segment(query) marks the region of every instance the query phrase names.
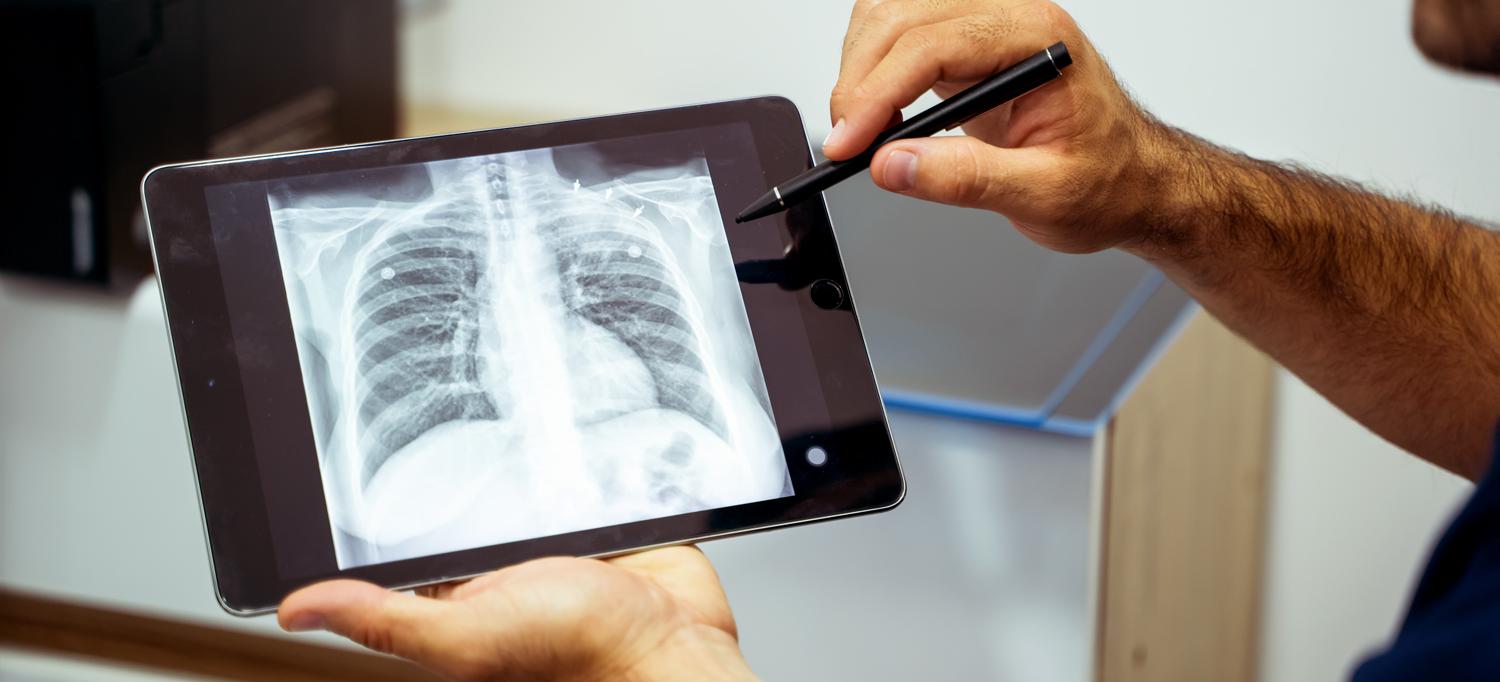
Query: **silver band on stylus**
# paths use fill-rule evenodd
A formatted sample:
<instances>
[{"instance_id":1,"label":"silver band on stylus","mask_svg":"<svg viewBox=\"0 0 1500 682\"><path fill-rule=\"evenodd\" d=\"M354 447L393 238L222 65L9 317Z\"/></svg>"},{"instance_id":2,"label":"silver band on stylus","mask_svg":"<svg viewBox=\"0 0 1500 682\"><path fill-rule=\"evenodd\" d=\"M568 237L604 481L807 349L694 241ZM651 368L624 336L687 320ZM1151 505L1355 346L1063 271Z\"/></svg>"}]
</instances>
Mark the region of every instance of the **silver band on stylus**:
<instances>
[{"instance_id":1,"label":"silver band on stylus","mask_svg":"<svg viewBox=\"0 0 1500 682\"><path fill-rule=\"evenodd\" d=\"M1044 48L1044 50L1054 68L1060 76L1061 74L1061 68L1058 67L1052 54L1050 51L1050 47Z\"/></svg>"},{"instance_id":2,"label":"silver band on stylus","mask_svg":"<svg viewBox=\"0 0 1500 682\"><path fill-rule=\"evenodd\" d=\"M786 205L777 186L773 186L773 192L781 206L785 209Z\"/></svg>"}]
</instances>

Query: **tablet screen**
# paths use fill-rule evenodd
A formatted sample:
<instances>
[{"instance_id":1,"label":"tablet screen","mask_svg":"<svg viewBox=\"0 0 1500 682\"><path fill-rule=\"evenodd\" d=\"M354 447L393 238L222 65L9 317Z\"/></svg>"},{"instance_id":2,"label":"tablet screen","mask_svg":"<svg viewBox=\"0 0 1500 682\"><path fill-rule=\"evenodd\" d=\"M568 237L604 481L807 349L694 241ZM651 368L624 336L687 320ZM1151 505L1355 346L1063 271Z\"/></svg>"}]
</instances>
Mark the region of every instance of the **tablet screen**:
<instances>
[{"instance_id":1,"label":"tablet screen","mask_svg":"<svg viewBox=\"0 0 1500 682\"><path fill-rule=\"evenodd\" d=\"M699 132L679 131L596 142L295 177L255 184L269 213L295 341L338 567L343 569L766 500L793 494Z\"/></svg>"},{"instance_id":2,"label":"tablet screen","mask_svg":"<svg viewBox=\"0 0 1500 682\"><path fill-rule=\"evenodd\" d=\"M261 613L308 581L347 576L397 588L459 579L545 555L597 556L889 509L901 501L904 487L832 228L822 201L806 201L752 224L733 225L734 215L769 186L813 162L799 115L788 100L766 97L569 121L161 167L143 179L143 193L220 603L233 614Z\"/></svg>"}]
</instances>

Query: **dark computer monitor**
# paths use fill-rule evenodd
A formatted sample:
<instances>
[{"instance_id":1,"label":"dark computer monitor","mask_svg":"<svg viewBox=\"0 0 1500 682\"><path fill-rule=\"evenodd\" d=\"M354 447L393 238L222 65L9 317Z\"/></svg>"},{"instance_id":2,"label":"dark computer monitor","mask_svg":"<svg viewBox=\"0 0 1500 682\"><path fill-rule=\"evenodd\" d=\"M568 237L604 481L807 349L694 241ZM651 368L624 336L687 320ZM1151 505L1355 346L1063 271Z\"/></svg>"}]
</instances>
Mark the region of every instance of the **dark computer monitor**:
<instances>
[{"instance_id":1,"label":"dark computer monitor","mask_svg":"<svg viewBox=\"0 0 1500 682\"><path fill-rule=\"evenodd\" d=\"M5 152L0 171L0 269L123 288L151 269L139 204L139 182L147 169L166 162L233 156L392 138L396 133L396 0L0 0L0 133Z\"/></svg>"}]
</instances>

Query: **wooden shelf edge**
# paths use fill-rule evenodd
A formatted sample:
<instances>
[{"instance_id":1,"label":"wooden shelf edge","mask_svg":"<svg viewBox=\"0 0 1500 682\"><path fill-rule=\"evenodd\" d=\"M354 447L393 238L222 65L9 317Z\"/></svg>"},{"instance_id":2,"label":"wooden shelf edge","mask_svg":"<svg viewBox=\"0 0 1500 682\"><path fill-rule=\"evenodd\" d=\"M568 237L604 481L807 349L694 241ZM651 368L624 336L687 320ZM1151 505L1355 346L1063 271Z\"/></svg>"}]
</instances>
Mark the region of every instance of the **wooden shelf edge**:
<instances>
[{"instance_id":1,"label":"wooden shelf edge","mask_svg":"<svg viewBox=\"0 0 1500 682\"><path fill-rule=\"evenodd\" d=\"M1201 311L1124 403L1104 434L1094 679L1104 682L1183 681L1252 682L1256 679L1273 404L1274 362Z\"/></svg>"},{"instance_id":2,"label":"wooden shelf edge","mask_svg":"<svg viewBox=\"0 0 1500 682\"><path fill-rule=\"evenodd\" d=\"M64 656L82 656L95 660L231 680L284 680L292 682L323 680L364 680L375 682L406 680L437 680L436 675L396 658L154 616L95 606L0 587L0 645Z\"/></svg>"}]
</instances>

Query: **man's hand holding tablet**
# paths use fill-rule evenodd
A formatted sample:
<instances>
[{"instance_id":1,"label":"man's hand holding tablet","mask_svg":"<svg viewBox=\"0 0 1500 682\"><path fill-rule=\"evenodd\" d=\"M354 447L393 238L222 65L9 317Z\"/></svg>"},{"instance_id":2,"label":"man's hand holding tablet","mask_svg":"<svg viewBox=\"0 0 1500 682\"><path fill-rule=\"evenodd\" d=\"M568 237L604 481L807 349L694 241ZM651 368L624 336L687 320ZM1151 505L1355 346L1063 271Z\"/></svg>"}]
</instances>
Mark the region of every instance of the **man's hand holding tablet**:
<instances>
[{"instance_id":1,"label":"man's hand holding tablet","mask_svg":"<svg viewBox=\"0 0 1500 682\"><path fill-rule=\"evenodd\" d=\"M736 628L729 606L712 566L695 547L670 547L604 560L553 557L530 561L464 582L424 588L416 595L390 591L365 582L348 580L329 581L300 590L288 597L279 610L280 623L289 630L326 629L377 650L402 656L460 680L608 679L613 680L721 680L754 678L739 651Z\"/></svg>"}]
</instances>

